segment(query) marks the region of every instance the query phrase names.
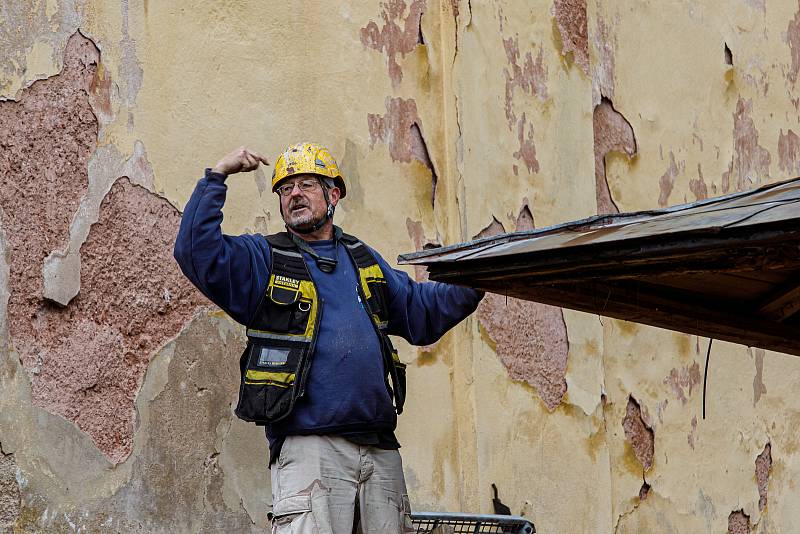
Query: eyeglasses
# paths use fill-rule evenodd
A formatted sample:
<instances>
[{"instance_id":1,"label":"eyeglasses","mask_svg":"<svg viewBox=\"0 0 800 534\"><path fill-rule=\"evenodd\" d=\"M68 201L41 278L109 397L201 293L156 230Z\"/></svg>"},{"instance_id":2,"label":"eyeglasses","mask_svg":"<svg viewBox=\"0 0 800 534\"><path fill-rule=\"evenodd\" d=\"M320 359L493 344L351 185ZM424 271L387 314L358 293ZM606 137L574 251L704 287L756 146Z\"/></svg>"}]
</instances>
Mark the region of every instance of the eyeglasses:
<instances>
[{"instance_id":1,"label":"eyeglasses","mask_svg":"<svg viewBox=\"0 0 800 534\"><path fill-rule=\"evenodd\" d=\"M304 179L291 183L285 184L277 188L277 192L283 197L288 197L297 185L301 192L309 192L314 190L321 185L317 179Z\"/></svg>"}]
</instances>

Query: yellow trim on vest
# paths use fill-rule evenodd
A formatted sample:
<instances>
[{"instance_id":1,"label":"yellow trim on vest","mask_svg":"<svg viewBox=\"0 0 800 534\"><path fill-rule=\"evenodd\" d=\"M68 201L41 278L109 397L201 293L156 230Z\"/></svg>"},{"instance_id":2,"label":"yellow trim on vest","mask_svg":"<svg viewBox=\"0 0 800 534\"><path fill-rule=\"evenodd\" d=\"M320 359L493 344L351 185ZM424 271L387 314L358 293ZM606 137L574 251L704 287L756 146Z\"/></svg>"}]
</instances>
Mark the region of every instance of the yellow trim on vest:
<instances>
[{"instance_id":1,"label":"yellow trim on vest","mask_svg":"<svg viewBox=\"0 0 800 534\"><path fill-rule=\"evenodd\" d=\"M262 382L272 383L275 385L287 387L294 383L296 377L295 373L281 372L275 372L251 370L247 370L245 377L245 383Z\"/></svg>"},{"instance_id":2,"label":"yellow trim on vest","mask_svg":"<svg viewBox=\"0 0 800 534\"><path fill-rule=\"evenodd\" d=\"M305 335L309 340L313 337L316 324L316 320L319 310L319 301L315 287L312 281L300 281L299 289L301 293L301 300L306 302L310 301L311 307L309 315L309 320L306 327Z\"/></svg>"},{"instance_id":3,"label":"yellow trim on vest","mask_svg":"<svg viewBox=\"0 0 800 534\"><path fill-rule=\"evenodd\" d=\"M371 299L371 292L369 286L369 282L385 282L384 275L378 263L365 268L359 268L359 273L361 285L366 298Z\"/></svg>"}]
</instances>

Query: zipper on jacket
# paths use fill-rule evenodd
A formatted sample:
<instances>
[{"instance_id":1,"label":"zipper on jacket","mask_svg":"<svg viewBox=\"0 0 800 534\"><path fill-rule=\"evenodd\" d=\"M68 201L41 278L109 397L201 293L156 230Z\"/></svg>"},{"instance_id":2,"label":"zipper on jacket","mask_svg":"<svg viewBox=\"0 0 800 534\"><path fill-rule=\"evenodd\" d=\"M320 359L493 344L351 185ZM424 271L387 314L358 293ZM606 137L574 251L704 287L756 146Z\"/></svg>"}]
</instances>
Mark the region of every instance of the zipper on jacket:
<instances>
[{"instance_id":1,"label":"zipper on jacket","mask_svg":"<svg viewBox=\"0 0 800 534\"><path fill-rule=\"evenodd\" d=\"M307 370L303 368L307 360L313 356L319 334L319 325L320 327L324 306L324 299L318 295L318 310L315 320L314 334L312 337L312 342L307 352L303 357L299 365L299 369L303 369L303 373L298 394L296 398L299 398L304 396L307 377L310 372L310 363Z\"/></svg>"}]
</instances>

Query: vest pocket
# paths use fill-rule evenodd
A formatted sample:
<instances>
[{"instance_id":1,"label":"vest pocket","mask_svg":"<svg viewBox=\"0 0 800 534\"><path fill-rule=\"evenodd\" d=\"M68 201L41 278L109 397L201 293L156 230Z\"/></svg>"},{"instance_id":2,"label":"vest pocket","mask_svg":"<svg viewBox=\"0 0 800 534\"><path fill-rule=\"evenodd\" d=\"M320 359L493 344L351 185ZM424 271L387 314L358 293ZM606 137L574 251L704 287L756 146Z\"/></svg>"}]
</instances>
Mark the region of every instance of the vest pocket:
<instances>
[{"instance_id":1,"label":"vest pocket","mask_svg":"<svg viewBox=\"0 0 800 534\"><path fill-rule=\"evenodd\" d=\"M294 390L300 350L274 343L266 344L250 343L242 357L247 362L241 366L242 376L238 403L235 412L238 417L247 421L262 423L274 422L288 414L293 404Z\"/></svg>"}]
</instances>

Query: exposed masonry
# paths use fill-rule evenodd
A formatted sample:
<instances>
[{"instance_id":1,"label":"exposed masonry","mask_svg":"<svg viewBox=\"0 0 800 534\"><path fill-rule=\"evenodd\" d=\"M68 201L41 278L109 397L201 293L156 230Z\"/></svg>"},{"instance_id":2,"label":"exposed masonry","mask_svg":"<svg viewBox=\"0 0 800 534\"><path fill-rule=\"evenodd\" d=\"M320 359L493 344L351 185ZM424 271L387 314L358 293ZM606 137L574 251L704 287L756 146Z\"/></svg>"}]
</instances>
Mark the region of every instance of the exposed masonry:
<instances>
[{"instance_id":1,"label":"exposed masonry","mask_svg":"<svg viewBox=\"0 0 800 534\"><path fill-rule=\"evenodd\" d=\"M645 423L640 405L631 394L629 396L626 410L626 414L623 419L622 424L626 438L633 448L636 457L642 466L645 473L652 467L654 455L654 432L651 427Z\"/></svg>"},{"instance_id":2,"label":"exposed masonry","mask_svg":"<svg viewBox=\"0 0 800 534\"><path fill-rule=\"evenodd\" d=\"M778 153L779 169L787 175L786 177L794 177L800 174L800 137L790 129L785 134L781 128L778 143Z\"/></svg>"},{"instance_id":3,"label":"exposed masonry","mask_svg":"<svg viewBox=\"0 0 800 534\"><path fill-rule=\"evenodd\" d=\"M397 61L398 55L403 57L414 50L417 45L422 43L421 18L426 8L426 0L413 0L408 8L408 15L402 19L408 4L403 0L389 0L381 3L381 18L383 22L382 28L373 20L360 30L360 39L364 46L387 54L389 74L394 86L400 85L403 78L403 72Z\"/></svg>"},{"instance_id":4,"label":"exposed masonry","mask_svg":"<svg viewBox=\"0 0 800 534\"><path fill-rule=\"evenodd\" d=\"M21 500L18 482L16 477L17 467L13 455L5 453L2 448L2 443L0 443L0 532L11 532L12 525L15 523L21 509Z\"/></svg>"},{"instance_id":5,"label":"exposed masonry","mask_svg":"<svg viewBox=\"0 0 800 534\"><path fill-rule=\"evenodd\" d=\"M99 52L91 41L76 33L65 47L63 72L51 78L34 83L17 102L0 102L0 123L10 125L10 134L0 141L0 205L10 261L8 319L11 342L30 378L33 403L78 425L114 464L127 458L132 444L135 397L152 354L174 337L203 301L178 270L170 254L181 216L170 204L124 178L117 181L100 205L98 191L87 189L89 157L95 151L98 124L91 105L107 82L98 81ZM59 287L58 277L44 267L54 251L69 249L72 225L90 197L97 201L98 223L83 227L86 233L77 242L78 284L63 282L72 288L57 306L47 298L49 282Z\"/></svg>"},{"instance_id":6,"label":"exposed masonry","mask_svg":"<svg viewBox=\"0 0 800 534\"><path fill-rule=\"evenodd\" d=\"M670 386L675 396L681 403L685 405L691 395L693 390L701 381L700 368L698 363L694 362L691 366L686 366L679 368L673 368L668 375L663 381L663 383Z\"/></svg>"},{"instance_id":7,"label":"exposed masonry","mask_svg":"<svg viewBox=\"0 0 800 534\"><path fill-rule=\"evenodd\" d=\"M436 186L438 178L426 144L421 126L421 120L418 114L416 103L413 99L393 98L387 97L385 102L387 113L383 116L376 114L368 114L367 118L370 137L370 144L371 148L378 142L388 143L391 160L408 163L415 159L423 163L431 171L432 179L432 205L435 200Z\"/></svg>"},{"instance_id":8,"label":"exposed masonry","mask_svg":"<svg viewBox=\"0 0 800 534\"><path fill-rule=\"evenodd\" d=\"M558 406L567 390L565 379L568 355L568 342L566 326L561 308L491 293L487 293L477 310L478 319L495 345L496 352L512 379L525 381L535 389L550 412ZM517 218L516 230L532 230L533 218L526 202ZM493 235L504 231L502 224L495 218L478 236Z\"/></svg>"},{"instance_id":9,"label":"exposed masonry","mask_svg":"<svg viewBox=\"0 0 800 534\"><path fill-rule=\"evenodd\" d=\"M734 141L734 155L728 169L722 176L722 193L729 193L731 176L735 172L736 180L735 191L746 190L759 185L769 177L769 168L771 161L771 154L758 143L759 134L750 115L752 111L752 100L745 100L739 98L733 117L734 121L733 135Z\"/></svg>"},{"instance_id":10,"label":"exposed masonry","mask_svg":"<svg viewBox=\"0 0 800 534\"><path fill-rule=\"evenodd\" d=\"M743 510L738 510L730 513L728 520L728 534L749 534L750 530L750 519L748 515L743 512Z\"/></svg>"},{"instance_id":11,"label":"exposed masonry","mask_svg":"<svg viewBox=\"0 0 800 534\"><path fill-rule=\"evenodd\" d=\"M631 159L637 152L637 146L633 130L630 124L624 116L614 109L613 104L610 99L603 97L600 102L594 109L593 116L594 150L597 214L619 213L619 210L612 197L607 180L605 157L612 152L617 152L625 154Z\"/></svg>"},{"instance_id":12,"label":"exposed masonry","mask_svg":"<svg viewBox=\"0 0 800 534\"><path fill-rule=\"evenodd\" d=\"M539 47L539 52L535 62L531 51L526 52L523 65L519 66L520 54L518 37L502 39L509 65L503 69L506 80L505 91L505 114L510 132L516 130L520 148L514 152L513 157L523 162L529 174L539 172L539 165L536 155L533 124L527 122L527 117L524 111L519 118L514 109L514 92L518 88L528 95L537 97L541 100L547 99L547 71L543 64L543 48ZM518 174L518 166L513 165L514 174Z\"/></svg>"},{"instance_id":13,"label":"exposed masonry","mask_svg":"<svg viewBox=\"0 0 800 534\"><path fill-rule=\"evenodd\" d=\"M586 0L554 0L554 15L562 43L561 54L566 55L572 53L574 61L588 77L589 73L588 40L587 19L587 9Z\"/></svg>"},{"instance_id":14,"label":"exposed masonry","mask_svg":"<svg viewBox=\"0 0 800 534\"><path fill-rule=\"evenodd\" d=\"M768 502L768 492L769 478L772 464L771 447L771 443L767 442L762 453L759 454L755 461L755 473L759 495L759 510L764 510Z\"/></svg>"}]
</instances>

